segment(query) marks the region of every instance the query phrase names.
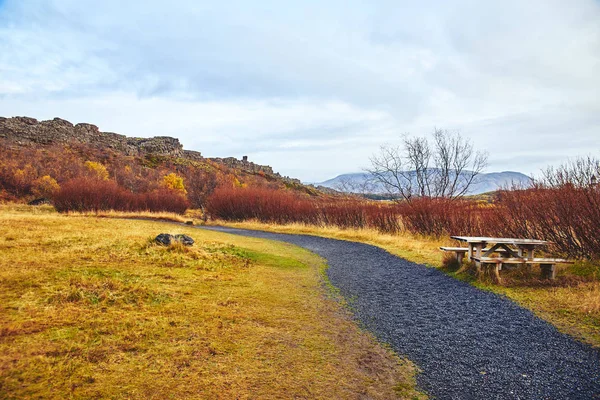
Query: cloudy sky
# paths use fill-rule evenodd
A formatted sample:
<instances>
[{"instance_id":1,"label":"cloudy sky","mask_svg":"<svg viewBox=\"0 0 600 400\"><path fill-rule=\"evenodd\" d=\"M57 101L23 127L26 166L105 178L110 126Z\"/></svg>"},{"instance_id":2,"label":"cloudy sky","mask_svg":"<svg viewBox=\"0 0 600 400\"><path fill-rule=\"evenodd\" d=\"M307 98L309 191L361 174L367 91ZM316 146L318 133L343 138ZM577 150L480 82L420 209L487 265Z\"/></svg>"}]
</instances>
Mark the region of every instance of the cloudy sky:
<instances>
[{"instance_id":1,"label":"cloudy sky","mask_svg":"<svg viewBox=\"0 0 600 400\"><path fill-rule=\"evenodd\" d=\"M542 167L577 155L600 154L600 0L409 1L393 0L274 1L125 0L0 0L0 116L28 115L39 119L60 118L99 125L100 129L135 136L167 135L179 138L187 149L199 150L206 156L249 156L254 162L271 165L279 172L308 181L321 181L341 173L360 171L382 143L397 143L403 134L427 135L436 127L459 132L472 139L477 148L490 151L489 172L507 170L535 173Z\"/></svg>"}]
</instances>

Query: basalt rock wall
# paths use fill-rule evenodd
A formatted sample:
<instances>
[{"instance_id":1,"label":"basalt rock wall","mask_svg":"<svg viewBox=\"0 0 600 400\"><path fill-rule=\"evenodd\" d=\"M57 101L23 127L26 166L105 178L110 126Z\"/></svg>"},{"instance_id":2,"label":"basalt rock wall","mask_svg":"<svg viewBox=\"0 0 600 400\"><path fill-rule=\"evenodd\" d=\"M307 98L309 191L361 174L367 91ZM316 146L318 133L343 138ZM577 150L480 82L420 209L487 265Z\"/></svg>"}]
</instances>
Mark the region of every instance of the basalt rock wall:
<instances>
[{"instance_id":1,"label":"basalt rock wall","mask_svg":"<svg viewBox=\"0 0 600 400\"><path fill-rule=\"evenodd\" d=\"M188 159L194 161L200 161L204 160L200 152L189 150L184 150L182 144L175 138L164 136L145 138L128 137L120 134L109 132L101 132L96 125L85 123L73 124L66 120L58 118L51 120L41 121L28 117L16 117L8 118L0 117L0 144L12 146L47 146L59 144L67 145L71 144L84 145L103 150L112 150L130 156L144 156L148 154ZM210 160L224 165L231 168L255 174L259 173L294 184L300 184L299 180L281 176L270 167L249 162L246 158L239 160L232 157L226 158L211 158Z\"/></svg>"},{"instance_id":2,"label":"basalt rock wall","mask_svg":"<svg viewBox=\"0 0 600 400\"><path fill-rule=\"evenodd\" d=\"M39 121L33 118L23 117L4 118L0 117L0 137L10 144L23 146L32 145L75 144L83 144L98 148L115 150L129 156L142 156L146 154L153 154L163 156L183 157L187 154L191 158L201 158L200 152L184 151L179 139L163 136L148 138L135 138L109 132L101 132L96 125L84 123L74 125L70 122L59 118L46 121Z\"/></svg>"}]
</instances>

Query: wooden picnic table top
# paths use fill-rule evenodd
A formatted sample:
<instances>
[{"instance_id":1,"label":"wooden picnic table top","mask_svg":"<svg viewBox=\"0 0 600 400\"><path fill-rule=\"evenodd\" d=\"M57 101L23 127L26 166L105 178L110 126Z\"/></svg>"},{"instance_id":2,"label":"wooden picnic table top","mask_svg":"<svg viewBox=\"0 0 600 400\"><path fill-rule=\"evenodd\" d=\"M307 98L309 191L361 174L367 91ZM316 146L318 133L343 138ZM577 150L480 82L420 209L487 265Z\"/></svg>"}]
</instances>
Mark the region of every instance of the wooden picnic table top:
<instances>
[{"instance_id":1,"label":"wooden picnic table top","mask_svg":"<svg viewBox=\"0 0 600 400\"><path fill-rule=\"evenodd\" d=\"M469 243L485 243L508 244L512 244L517 246L522 245L543 245L551 243L548 241L533 239L511 238L487 237L481 237L459 236L452 236L450 238Z\"/></svg>"}]
</instances>

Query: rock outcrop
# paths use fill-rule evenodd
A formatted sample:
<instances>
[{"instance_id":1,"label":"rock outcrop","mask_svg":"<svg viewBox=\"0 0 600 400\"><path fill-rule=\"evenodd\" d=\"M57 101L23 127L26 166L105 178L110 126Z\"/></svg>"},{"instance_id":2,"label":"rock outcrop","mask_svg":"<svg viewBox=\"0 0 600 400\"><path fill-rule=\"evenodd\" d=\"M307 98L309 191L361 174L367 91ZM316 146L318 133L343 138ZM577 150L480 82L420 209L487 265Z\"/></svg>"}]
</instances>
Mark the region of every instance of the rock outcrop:
<instances>
[{"instance_id":1,"label":"rock outcrop","mask_svg":"<svg viewBox=\"0 0 600 400\"><path fill-rule=\"evenodd\" d=\"M211 161L217 162L225 165L230 168L242 170L246 172L253 173L258 173L262 172L266 175L275 175L273 169L269 166L265 166L256 164L252 162L245 160L239 160L233 157L228 157L226 158L210 158Z\"/></svg>"},{"instance_id":2,"label":"rock outcrop","mask_svg":"<svg viewBox=\"0 0 600 400\"><path fill-rule=\"evenodd\" d=\"M16 117L8 118L0 117L0 140L6 144L16 146L48 146L57 144L70 145L76 144L89 146L101 150L112 150L128 156L139 156L152 155L182 158L194 161L200 161L205 160L200 152L189 150L184 150L182 144L175 138L164 136L145 138L128 137L120 134L109 132L101 132L96 125L85 123L73 124L66 120L58 118L51 120L41 121L28 117ZM275 173L271 167L257 164L250 162L245 155L241 161L233 157L223 158L210 158L210 160L230 168L252 174L260 174L270 178L280 180L287 184L302 185L299 180L287 177L282 177L279 173Z\"/></svg>"},{"instance_id":3,"label":"rock outcrop","mask_svg":"<svg viewBox=\"0 0 600 400\"><path fill-rule=\"evenodd\" d=\"M278 173L274 172L271 166L268 166L256 164L248 160L245 155L242 160L237 159L233 157L221 158L209 158L211 161L223 164L230 168L253 174L262 174L265 176L281 180L286 183L296 185L301 185L301 181L297 179L285 176L282 176Z\"/></svg>"},{"instance_id":4,"label":"rock outcrop","mask_svg":"<svg viewBox=\"0 0 600 400\"><path fill-rule=\"evenodd\" d=\"M115 150L129 156L142 156L148 154L163 156L183 157L187 155L195 159L201 158L200 152L184 151L179 139L163 136L148 138L135 138L109 132L101 132L97 126L85 123L81 123L74 125L70 122L59 118L46 121L39 121L33 118L25 117L14 117L12 118L0 118L0 139L4 139L10 144L26 146L33 144L39 145L68 144L83 144L98 148Z\"/></svg>"}]
</instances>

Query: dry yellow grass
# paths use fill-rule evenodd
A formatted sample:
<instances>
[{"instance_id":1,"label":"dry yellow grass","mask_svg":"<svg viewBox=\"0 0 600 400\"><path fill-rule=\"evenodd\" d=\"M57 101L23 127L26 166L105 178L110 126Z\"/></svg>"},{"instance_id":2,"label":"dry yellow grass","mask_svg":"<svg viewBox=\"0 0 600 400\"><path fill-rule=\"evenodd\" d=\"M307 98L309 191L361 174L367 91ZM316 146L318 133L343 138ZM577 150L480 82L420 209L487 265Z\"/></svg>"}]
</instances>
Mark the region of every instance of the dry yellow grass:
<instances>
[{"instance_id":1,"label":"dry yellow grass","mask_svg":"<svg viewBox=\"0 0 600 400\"><path fill-rule=\"evenodd\" d=\"M184 222L189 220L180 214L165 212L128 212L109 210L105 211L91 212L71 212L66 215L73 216L94 217L105 218L112 218L135 219L140 219L157 220L179 222Z\"/></svg>"},{"instance_id":2,"label":"dry yellow grass","mask_svg":"<svg viewBox=\"0 0 600 400\"><path fill-rule=\"evenodd\" d=\"M423 397L414 390L414 366L380 346L373 338L360 330L339 303L325 293L322 277L324 261L308 251L286 244L223 234L157 222L58 215L47 207L0 206L0 393L7 398L204 398L208 399L257 398L406 398ZM153 244L150 239L160 232L185 233L197 240L192 249L179 246L163 247Z\"/></svg>"},{"instance_id":3,"label":"dry yellow grass","mask_svg":"<svg viewBox=\"0 0 600 400\"><path fill-rule=\"evenodd\" d=\"M600 266L580 263L571 266L558 266L558 277L563 279L559 286L544 285L514 276L510 286L499 285L490 281L476 282L468 274L448 272L457 278L470 281L478 287L504 295L533 311L537 315L555 325L558 329L594 346L600 347L600 283L598 279ZM375 230L344 230L339 228L310 226L302 224L279 225L258 223L253 221L239 223L221 222L217 221L213 223L242 228L264 230L284 233L307 234L366 243L380 247L394 254L412 261L439 268L443 259L439 246L452 244L451 239L444 240L415 236L407 234L397 235L389 235L381 234ZM581 269L586 269L585 274L587 278L582 280L571 279L580 275Z\"/></svg>"},{"instance_id":4,"label":"dry yellow grass","mask_svg":"<svg viewBox=\"0 0 600 400\"><path fill-rule=\"evenodd\" d=\"M449 241L432 238L427 238L406 234L398 235L384 234L374 229L343 229L335 227L322 227L296 223L282 225L261 223L254 221L238 222L212 221L212 225L221 225L249 229L262 230L282 233L301 234L306 234L351 241L357 241L378 246L392 253L415 262L426 264L432 266L439 267L441 261L440 246L447 245Z\"/></svg>"}]
</instances>

